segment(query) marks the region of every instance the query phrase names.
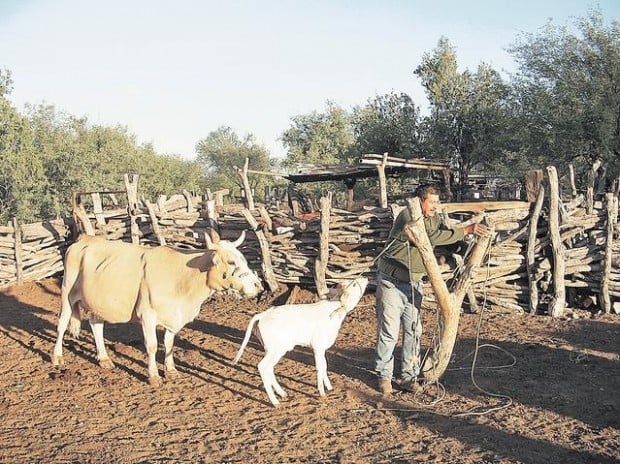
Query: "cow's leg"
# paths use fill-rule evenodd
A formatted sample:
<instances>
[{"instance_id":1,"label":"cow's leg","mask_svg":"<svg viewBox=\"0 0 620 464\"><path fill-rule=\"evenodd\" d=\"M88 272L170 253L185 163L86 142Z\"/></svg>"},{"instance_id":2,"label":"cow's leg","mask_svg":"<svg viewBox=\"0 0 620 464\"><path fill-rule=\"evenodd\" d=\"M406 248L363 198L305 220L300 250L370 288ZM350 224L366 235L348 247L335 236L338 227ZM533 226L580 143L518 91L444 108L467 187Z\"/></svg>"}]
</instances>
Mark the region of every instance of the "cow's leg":
<instances>
[{"instance_id":1,"label":"cow's leg","mask_svg":"<svg viewBox=\"0 0 620 464\"><path fill-rule=\"evenodd\" d=\"M258 364L258 369L266 392L271 402L274 406L278 406L280 404L274 392L275 389L281 397L286 395L275 379L274 367L283 355L284 354L271 352L268 351L263 359Z\"/></svg>"},{"instance_id":2,"label":"cow's leg","mask_svg":"<svg viewBox=\"0 0 620 464\"><path fill-rule=\"evenodd\" d=\"M157 336L156 332L157 322L155 317L146 311L142 316L141 320L145 345L148 359L148 363L149 383L152 385L157 386L161 385L161 378L159 375L156 362L157 342Z\"/></svg>"},{"instance_id":3,"label":"cow's leg","mask_svg":"<svg viewBox=\"0 0 620 464\"><path fill-rule=\"evenodd\" d=\"M71 318L72 310L68 297L67 292L63 286L61 293L61 311L59 317L57 328L57 337L52 356L52 362L54 366L64 366L63 349L63 339Z\"/></svg>"},{"instance_id":4,"label":"cow's leg","mask_svg":"<svg viewBox=\"0 0 620 464\"><path fill-rule=\"evenodd\" d=\"M108 369L114 367L114 364L109 357L106 349L103 334L104 321L99 318L95 316L90 316L89 321L92 332L94 336L97 352L97 357L100 367Z\"/></svg>"},{"instance_id":5,"label":"cow's leg","mask_svg":"<svg viewBox=\"0 0 620 464\"><path fill-rule=\"evenodd\" d=\"M328 390L332 390L332 386L328 378L327 373L327 362L325 356L325 351L321 349L315 349L314 354L315 362L317 373L317 384L320 396L325 396L325 387Z\"/></svg>"},{"instance_id":6,"label":"cow's leg","mask_svg":"<svg viewBox=\"0 0 620 464\"><path fill-rule=\"evenodd\" d=\"M178 377L179 373L176 368L174 361L173 354L173 349L175 333L166 328L164 336L165 358L165 372L166 378L174 379Z\"/></svg>"}]
</instances>

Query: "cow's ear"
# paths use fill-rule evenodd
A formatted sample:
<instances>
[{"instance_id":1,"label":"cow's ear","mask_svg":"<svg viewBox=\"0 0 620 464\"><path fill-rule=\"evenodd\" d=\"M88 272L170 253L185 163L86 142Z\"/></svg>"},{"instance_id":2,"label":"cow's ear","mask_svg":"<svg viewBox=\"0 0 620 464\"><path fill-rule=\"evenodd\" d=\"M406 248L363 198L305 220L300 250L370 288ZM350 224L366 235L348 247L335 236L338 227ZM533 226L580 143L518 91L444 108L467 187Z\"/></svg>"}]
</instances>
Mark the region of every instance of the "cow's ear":
<instances>
[{"instance_id":1,"label":"cow's ear","mask_svg":"<svg viewBox=\"0 0 620 464\"><path fill-rule=\"evenodd\" d=\"M237 240L231 243L235 248L237 248L242 244L245 239L246 234L244 229L241 233L241 234Z\"/></svg>"}]
</instances>

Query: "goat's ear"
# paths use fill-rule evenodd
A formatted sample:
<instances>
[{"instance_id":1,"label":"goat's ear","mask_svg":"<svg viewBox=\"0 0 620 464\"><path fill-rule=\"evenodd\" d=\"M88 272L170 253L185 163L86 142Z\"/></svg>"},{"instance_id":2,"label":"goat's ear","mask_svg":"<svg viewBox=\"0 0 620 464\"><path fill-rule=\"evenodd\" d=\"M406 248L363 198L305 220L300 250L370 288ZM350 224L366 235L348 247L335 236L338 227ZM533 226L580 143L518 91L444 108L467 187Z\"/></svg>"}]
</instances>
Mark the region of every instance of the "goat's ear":
<instances>
[{"instance_id":1,"label":"goat's ear","mask_svg":"<svg viewBox=\"0 0 620 464\"><path fill-rule=\"evenodd\" d=\"M246 233L245 235L245 230L243 230L240 236L236 241L232 242L232 245L236 248L237 248L242 244L245 239Z\"/></svg>"}]
</instances>

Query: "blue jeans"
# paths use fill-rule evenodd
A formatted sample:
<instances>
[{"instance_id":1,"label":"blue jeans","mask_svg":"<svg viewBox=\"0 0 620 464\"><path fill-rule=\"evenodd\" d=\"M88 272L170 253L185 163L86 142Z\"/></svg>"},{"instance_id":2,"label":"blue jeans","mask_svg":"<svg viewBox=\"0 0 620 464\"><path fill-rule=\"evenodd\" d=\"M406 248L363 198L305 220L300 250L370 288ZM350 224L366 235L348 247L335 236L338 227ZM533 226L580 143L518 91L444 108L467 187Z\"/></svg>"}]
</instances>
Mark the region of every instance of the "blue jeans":
<instances>
[{"instance_id":1,"label":"blue jeans","mask_svg":"<svg viewBox=\"0 0 620 464\"><path fill-rule=\"evenodd\" d=\"M422 281L412 284L408 282L402 282L383 273L378 270L377 275L376 306L377 324L377 342L375 354L375 370L379 378L392 379L394 368L394 352L398 339L401 323L403 328L401 366L401 377L403 381L415 380L420 372L420 340L422 329L420 310L422 299Z\"/></svg>"}]
</instances>

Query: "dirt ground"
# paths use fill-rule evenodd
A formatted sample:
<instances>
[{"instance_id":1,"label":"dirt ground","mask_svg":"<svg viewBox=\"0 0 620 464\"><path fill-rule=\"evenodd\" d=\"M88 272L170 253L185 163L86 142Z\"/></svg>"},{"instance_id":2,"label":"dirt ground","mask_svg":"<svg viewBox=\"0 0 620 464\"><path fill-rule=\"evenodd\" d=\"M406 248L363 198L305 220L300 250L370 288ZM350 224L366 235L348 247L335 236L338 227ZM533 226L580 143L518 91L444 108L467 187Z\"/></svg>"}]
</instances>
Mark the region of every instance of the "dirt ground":
<instances>
[{"instance_id":1,"label":"dirt ground","mask_svg":"<svg viewBox=\"0 0 620 464\"><path fill-rule=\"evenodd\" d=\"M176 343L176 361L183 376L156 389L146 382L146 362L139 325L106 325L105 337L116 368L105 371L95 363L93 338L85 322L80 340L65 338L66 371L53 368L50 361L59 301L59 281L53 278L0 291L0 462L5 463L554 463L620 463L620 360L619 356L620 316L598 315L582 311L557 321L544 316L489 313L463 315L451 367L442 379L441 390L432 385L419 395L399 391L384 399L374 389L371 367L375 333L374 295L370 292L345 320L336 343L328 353L328 368L334 389L321 401L316 388L312 352L302 347L288 354L278 365L275 373L290 396L274 409L267 400L256 367L262 353L255 338L251 341L239 365L231 364L252 314L286 298L286 291L262 302L218 298L205 304L199 318L181 330ZM434 329L435 310L425 310L426 345ZM477 338L480 346L473 378L471 368Z\"/></svg>"}]
</instances>

